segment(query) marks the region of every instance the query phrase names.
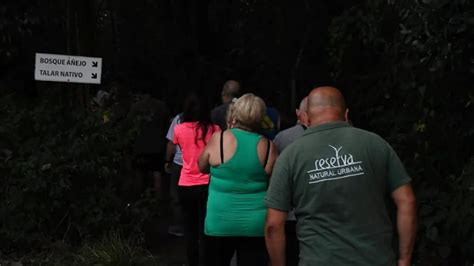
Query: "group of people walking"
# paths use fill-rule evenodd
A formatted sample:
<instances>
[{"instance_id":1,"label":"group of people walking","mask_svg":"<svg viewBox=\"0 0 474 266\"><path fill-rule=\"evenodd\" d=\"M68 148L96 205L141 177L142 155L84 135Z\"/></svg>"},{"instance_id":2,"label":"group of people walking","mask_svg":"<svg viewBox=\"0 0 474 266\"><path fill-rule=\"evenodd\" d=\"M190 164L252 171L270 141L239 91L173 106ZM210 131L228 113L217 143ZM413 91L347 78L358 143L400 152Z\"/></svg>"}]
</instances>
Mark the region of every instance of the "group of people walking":
<instances>
[{"instance_id":1,"label":"group of people walking","mask_svg":"<svg viewBox=\"0 0 474 266\"><path fill-rule=\"evenodd\" d=\"M322 87L314 89L302 101L296 112L298 120L295 126L276 134L266 135L261 126L269 116L263 99L249 92L239 97L240 84L236 81L227 81L222 92L223 104L211 111L206 99L196 94L187 96L182 112L173 119L167 134L168 142L164 165L171 178L171 202L176 212L182 212L187 242L187 259L189 265L229 265L235 253L238 265L346 265L410 265L416 227L414 196L409 177L400 160L388 143L374 133L355 128L348 121L348 114L343 95L334 87ZM386 200L390 195L396 207L396 228L392 226ZM398 232L398 252L392 246L393 228Z\"/></svg>"}]
</instances>

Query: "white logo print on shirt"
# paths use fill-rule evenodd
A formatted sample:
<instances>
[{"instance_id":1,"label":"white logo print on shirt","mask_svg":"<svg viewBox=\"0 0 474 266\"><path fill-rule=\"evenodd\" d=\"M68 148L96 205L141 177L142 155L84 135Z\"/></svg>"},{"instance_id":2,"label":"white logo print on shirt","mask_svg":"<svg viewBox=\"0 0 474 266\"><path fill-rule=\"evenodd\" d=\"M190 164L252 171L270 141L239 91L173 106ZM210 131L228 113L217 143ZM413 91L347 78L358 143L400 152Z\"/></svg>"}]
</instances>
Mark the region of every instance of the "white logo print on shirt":
<instances>
[{"instance_id":1,"label":"white logo print on shirt","mask_svg":"<svg viewBox=\"0 0 474 266\"><path fill-rule=\"evenodd\" d=\"M309 184L312 184L327 181L335 180L364 174L361 161L354 161L353 155L349 153L347 154L340 154L342 147L337 148L331 145L327 145L334 150L335 156L324 158L316 159L314 163L314 169L307 171L309 175Z\"/></svg>"}]
</instances>

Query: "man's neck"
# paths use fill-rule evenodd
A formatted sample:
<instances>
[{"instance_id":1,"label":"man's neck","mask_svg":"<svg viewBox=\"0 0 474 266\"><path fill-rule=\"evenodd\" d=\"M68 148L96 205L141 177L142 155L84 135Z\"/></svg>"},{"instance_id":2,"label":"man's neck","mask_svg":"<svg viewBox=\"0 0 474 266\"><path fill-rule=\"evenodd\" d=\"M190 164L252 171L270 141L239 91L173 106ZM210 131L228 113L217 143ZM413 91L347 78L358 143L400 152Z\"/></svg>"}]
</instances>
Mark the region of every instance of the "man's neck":
<instances>
[{"instance_id":1,"label":"man's neck","mask_svg":"<svg viewBox=\"0 0 474 266\"><path fill-rule=\"evenodd\" d=\"M338 116L336 117L321 117L318 119L314 120L310 122L310 127L314 127L325 124L335 122L347 122L346 120Z\"/></svg>"},{"instance_id":2,"label":"man's neck","mask_svg":"<svg viewBox=\"0 0 474 266\"><path fill-rule=\"evenodd\" d=\"M229 104L232 100L232 98L227 96L224 96L222 99L222 104Z\"/></svg>"}]
</instances>

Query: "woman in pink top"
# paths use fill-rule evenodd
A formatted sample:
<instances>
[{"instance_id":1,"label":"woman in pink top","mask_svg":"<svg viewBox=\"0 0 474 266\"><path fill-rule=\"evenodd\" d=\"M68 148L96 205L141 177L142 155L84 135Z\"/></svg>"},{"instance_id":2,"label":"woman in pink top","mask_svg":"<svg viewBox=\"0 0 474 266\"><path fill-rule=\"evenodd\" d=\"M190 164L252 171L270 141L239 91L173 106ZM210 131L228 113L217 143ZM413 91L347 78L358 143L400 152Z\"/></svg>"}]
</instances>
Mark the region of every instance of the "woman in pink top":
<instances>
[{"instance_id":1,"label":"woman in pink top","mask_svg":"<svg viewBox=\"0 0 474 266\"><path fill-rule=\"evenodd\" d=\"M207 198L209 179L209 175L201 173L198 167L198 159L200 155L213 133L221 130L218 126L211 123L210 116L210 109L206 103L206 100L199 97L195 94L191 94L186 98L181 123L176 126L174 130L173 143L179 146L182 152L183 164L178 184L178 193L185 217L185 222L187 242L187 249L188 265L205 265L204 250L203 243L205 242L203 230L204 226L204 220L206 213ZM167 154L167 159L171 160L171 154Z\"/></svg>"}]
</instances>

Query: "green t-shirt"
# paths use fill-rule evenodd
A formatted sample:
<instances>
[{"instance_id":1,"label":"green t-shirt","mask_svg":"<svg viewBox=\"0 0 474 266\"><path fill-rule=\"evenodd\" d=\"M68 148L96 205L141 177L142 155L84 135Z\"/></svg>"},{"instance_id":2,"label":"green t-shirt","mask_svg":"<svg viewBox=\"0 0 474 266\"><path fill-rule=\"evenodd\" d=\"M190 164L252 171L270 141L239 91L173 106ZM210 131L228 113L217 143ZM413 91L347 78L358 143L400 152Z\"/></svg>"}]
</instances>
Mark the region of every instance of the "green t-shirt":
<instances>
[{"instance_id":1,"label":"green t-shirt","mask_svg":"<svg viewBox=\"0 0 474 266\"><path fill-rule=\"evenodd\" d=\"M297 220L297 233L300 249L300 265L395 265L395 256L391 245L393 232L386 205L386 197L397 188L411 181L400 160L388 143L376 134L353 127L344 122L334 122L307 129L302 137L286 148L278 159L274 168L266 198L266 204L270 208L289 212L294 206Z\"/></svg>"}]
</instances>

